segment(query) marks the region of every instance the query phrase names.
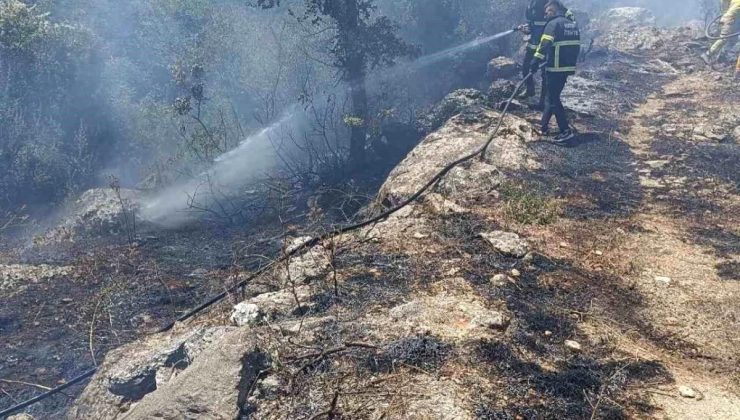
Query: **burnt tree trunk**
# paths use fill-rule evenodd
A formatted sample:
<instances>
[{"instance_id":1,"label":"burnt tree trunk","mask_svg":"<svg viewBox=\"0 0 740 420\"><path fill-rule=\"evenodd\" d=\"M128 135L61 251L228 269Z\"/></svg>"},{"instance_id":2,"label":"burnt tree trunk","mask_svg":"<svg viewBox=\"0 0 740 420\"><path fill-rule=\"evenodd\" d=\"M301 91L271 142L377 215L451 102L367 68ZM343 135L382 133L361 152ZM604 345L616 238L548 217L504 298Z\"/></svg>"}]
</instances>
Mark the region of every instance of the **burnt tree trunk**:
<instances>
[{"instance_id":1,"label":"burnt tree trunk","mask_svg":"<svg viewBox=\"0 0 740 420\"><path fill-rule=\"evenodd\" d=\"M366 87L366 57L362 42L362 24L358 0L330 0L325 11L337 22L338 36L338 48L340 64L344 71L345 81L348 85L351 102L351 114L347 121L351 129L350 140L349 168L354 171L361 168L366 159L365 152L368 118L368 101Z\"/></svg>"},{"instance_id":2,"label":"burnt tree trunk","mask_svg":"<svg viewBox=\"0 0 740 420\"><path fill-rule=\"evenodd\" d=\"M350 67L348 70L348 76L350 80L350 92L352 104L352 114L357 120L351 126L350 149L349 162L351 169L360 169L365 162L365 146L367 135L368 102L366 88L364 66L360 64L359 68Z\"/></svg>"}]
</instances>

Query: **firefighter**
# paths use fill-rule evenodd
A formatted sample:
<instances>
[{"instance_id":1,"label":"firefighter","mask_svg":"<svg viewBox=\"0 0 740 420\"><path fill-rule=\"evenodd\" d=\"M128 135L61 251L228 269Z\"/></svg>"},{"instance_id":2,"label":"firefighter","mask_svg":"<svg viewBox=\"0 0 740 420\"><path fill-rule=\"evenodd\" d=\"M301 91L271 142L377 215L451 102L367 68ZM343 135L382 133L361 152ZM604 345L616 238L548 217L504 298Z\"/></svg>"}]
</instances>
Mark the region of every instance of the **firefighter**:
<instances>
[{"instance_id":1,"label":"firefighter","mask_svg":"<svg viewBox=\"0 0 740 420\"><path fill-rule=\"evenodd\" d=\"M708 52L702 55L702 59L708 64L712 63L726 46L731 47L737 43L738 36L730 37L728 36L738 31L740 24L740 0L722 0L722 10L724 13L720 21L721 27L720 37L724 38L717 40L711 47Z\"/></svg>"},{"instance_id":2,"label":"firefighter","mask_svg":"<svg viewBox=\"0 0 740 420\"><path fill-rule=\"evenodd\" d=\"M520 26L520 30L526 34L530 35L526 48L524 59L522 65L522 74L525 78L530 71L532 62L546 24L547 20L545 16L545 7L549 0L530 0L530 3L526 10L525 16L528 24ZM524 98L535 96L535 80L533 74L526 82L526 89L522 96ZM543 73L542 89L537 108L542 109L544 105L545 85L546 79ZM566 9L565 16L572 20L575 20L573 13Z\"/></svg>"},{"instance_id":3,"label":"firefighter","mask_svg":"<svg viewBox=\"0 0 740 420\"><path fill-rule=\"evenodd\" d=\"M567 115L561 100L561 95L569 76L575 74L580 48L580 31L576 22L566 17L567 10L559 0L550 0L546 6L546 13L547 23L545 27L531 65L531 72L536 72L544 63L544 75L546 82L544 111L541 122L541 133L544 137L549 131L549 124L553 114L556 118L560 132L553 140L557 143L563 143L575 137L575 133L570 129Z\"/></svg>"},{"instance_id":4,"label":"firefighter","mask_svg":"<svg viewBox=\"0 0 740 420\"><path fill-rule=\"evenodd\" d=\"M523 77L527 76L530 70L534 55L540 42L542 33L546 24L545 13L545 5L550 0L531 0L525 14L528 23L523 28L523 32L528 33L530 37L527 43L526 50L522 66ZM533 76L526 81L526 90L523 97L531 97L535 95L535 81ZM540 99L540 105L543 105L544 85L543 92Z\"/></svg>"}]
</instances>

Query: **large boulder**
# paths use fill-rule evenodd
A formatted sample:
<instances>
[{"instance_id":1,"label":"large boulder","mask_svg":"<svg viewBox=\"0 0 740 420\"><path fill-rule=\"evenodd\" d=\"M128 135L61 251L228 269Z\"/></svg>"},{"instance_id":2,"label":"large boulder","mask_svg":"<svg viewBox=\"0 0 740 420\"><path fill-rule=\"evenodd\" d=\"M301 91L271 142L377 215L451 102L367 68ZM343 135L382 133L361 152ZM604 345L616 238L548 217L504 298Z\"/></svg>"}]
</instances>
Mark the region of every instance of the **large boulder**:
<instances>
[{"instance_id":1,"label":"large boulder","mask_svg":"<svg viewBox=\"0 0 740 420\"><path fill-rule=\"evenodd\" d=\"M479 150L486 142L491 134L491 126L501 116L498 112L484 108L474 117L463 114L451 119L440 129L427 136L389 175L379 194L379 199L387 204L397 204L410 196L427 183L430 179L447 165L455 160ZM504 119L501 129L490 145L485 160L473 159L453 169L437 186L438 192L455 201L474 195L479 191L489 191L501 182L500 170L525 170L539 167L526 143L534 138L531 124L525 119L509 114Z\"/></svg>"},{"instance_id":2,"label":"large boulder","mask_svg":"<svg viewBox=\"0 0 740 420\"><path fill-rule=\"evenodd\" d=\"M508 57L496 57L489 62L487 66L487 74L490 80L505 79L511 78L517 75L519 72L517 63L512 59Z\"/></svg>"},{"instance_id":3,"label":"large boulder","mask_svg":"<svg viewBox=\"0 0 740 420\"><path fill-rule=\"evenodd\" d=\"M492 82L489 88L488 93L488 98L491 103L496 104L509 99L512 95L517 87L517 83L510 80L500 79Z\"/></svg>"},{"instance_id":4,"label":"large boulder","mask_svg":"<svg viewBox=\"0 0 740 420\"><path fill-rule=\"evenodd\" d=\"M139 191L129 189L97 188L85 192L64 212L65 216L59 221L55 227L36 239L37 244L57 243L67 241L74 241L86 235L101 236L116 235L128 232L132 233L139 222L136 218L141 204L142 197Z\"/></svg>"},{"instance_id":5,"label":"large boulder","mask_svg":"<svg viewBox=\"0 0 740 420\"><path fill-rule=\"evenodd\" d=\"M483 107L487 105L487 98L485 94L475 89L460 89L450 93L431 110L427 115L422 118L421 124L424 132L429 133L443 126L451 117L471 109Z\"/></svg>"},{"instance_id":6,"label":"large boulder","mask_svg":"<svg viewBox=\"0 0 740 420\"><path fill-rule=\"evenodd\" d=\"M110 352L94 377L68 414L68 419L149 419L154 418L163 419L208 418L217 419L236 418L240 404L240 389L250 386L260 371L266 368L268 358L258 350L250 337L237 328L217 327L208 329L200 328L180 336L157 335L120 348Z\"/></svg>"}]
</instances>

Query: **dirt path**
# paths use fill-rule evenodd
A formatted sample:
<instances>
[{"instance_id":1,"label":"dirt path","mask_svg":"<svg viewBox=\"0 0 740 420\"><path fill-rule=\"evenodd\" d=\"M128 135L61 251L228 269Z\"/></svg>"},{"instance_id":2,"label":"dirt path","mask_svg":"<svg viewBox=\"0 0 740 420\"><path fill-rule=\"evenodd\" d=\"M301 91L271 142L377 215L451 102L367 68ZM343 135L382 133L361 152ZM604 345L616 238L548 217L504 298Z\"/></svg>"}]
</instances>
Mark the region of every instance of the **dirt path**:
<instances>
[{"instance_id":1,"label":"dirt path","mask_svg":"<svg viewBox=\"0 0 740 420\"><path fill-rule=\"evenodd\" d=\"M639 360L656 361L666 369L672 380L639 390L659 409L651 414L656 418L687 419L740 419L740 226L740 148L726 132L740 123L737 94L726 91L727 79L718 81L715 73L700 73L643 81L645 91L654 90L622 117L614 115L617 125L591 118L579 118L578 127L585 134L581 143L565 151L548 145L534 146L547 165L530 180L548 186L562 201L564 213L560 221L546 228L527 228L547 254L570 261L574 267L602 274L598 279L613 278L614 284L589 285L591 304L580 326L592 342L608 341L616 350ZM690 387L697 395L693 398L681 397L680 387ZM625 97L638 86L640 82L626 82Z\"/></svg>"},{"instance_id":2,"label":"dirt path","mask_svg":"<svg viewBox=\"0 0 740 420\"><path fill-rule=\"evenodd\" d=\"M665 359L678 384L684 384L698 391L699 398L692 399L671 397L656 393L654 397L669 418L740 418L740 398L737 393L740 382L740 307L740 197L737 192L740 179L740 151L737 144L727 142L712 133L712 124L721 124L724 119L738 118L737 98L723 89L728 80L707 83L709 73L681 77L663 87L663 91L653 95L626 119L634 124L624 139L636 157L640 182L645 193L640 210L632 219L645 231L629 237L624 246L641 270L634 280L650 301L643 314L657 327L693 346L688 355L676 355L669 349L660 350L653 356Z\"/></svg>"}]
</instances>

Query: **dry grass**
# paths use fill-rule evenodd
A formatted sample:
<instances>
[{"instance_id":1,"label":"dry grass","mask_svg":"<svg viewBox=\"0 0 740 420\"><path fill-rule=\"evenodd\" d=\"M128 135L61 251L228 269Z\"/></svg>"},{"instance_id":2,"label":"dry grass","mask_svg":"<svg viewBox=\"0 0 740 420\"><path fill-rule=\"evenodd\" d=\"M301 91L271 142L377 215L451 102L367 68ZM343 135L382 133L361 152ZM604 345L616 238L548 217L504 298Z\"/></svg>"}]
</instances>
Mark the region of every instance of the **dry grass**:
<instances>
[{"instance_id":1,"label":"dry grass","mask_svg":"<svg viewBox=\"0 0 740 420\"><path fill-rule=\"evenodd\" d=\"M503 209L504 215L507 221L527 225L548 225L556 221L560 213L560 206L556 200L549 198L539 191L538 187L530 183L518 183L509 181L504 183L501 187L500 192L503 203Z\"/></svg>"}]
</instances>

